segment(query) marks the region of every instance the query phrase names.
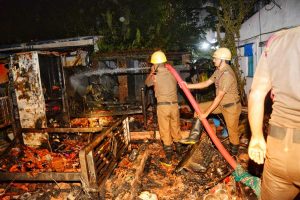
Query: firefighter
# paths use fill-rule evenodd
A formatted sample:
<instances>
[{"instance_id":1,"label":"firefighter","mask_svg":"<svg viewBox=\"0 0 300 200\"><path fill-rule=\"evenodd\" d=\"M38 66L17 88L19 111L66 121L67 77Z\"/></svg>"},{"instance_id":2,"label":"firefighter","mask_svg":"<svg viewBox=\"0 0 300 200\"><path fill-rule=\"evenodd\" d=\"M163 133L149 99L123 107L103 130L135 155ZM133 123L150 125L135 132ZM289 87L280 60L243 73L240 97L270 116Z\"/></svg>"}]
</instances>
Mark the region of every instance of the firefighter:
<instances>
[{"instance_id":1,"label":"firefighter","mask_svg":"<svg viewBox=\"0 0 300 200\"><path fill-rule=\"evenodd\" d=\"M188 89L202 89L207 87L214 83L216 90L216 98L212 101L201 103L199 104L200 108L206 111L200 116L195 116L192 128L189 137L180 141L181 143L186 144L192 144L196 143L199 139L202 131L202 125L199 118L205 118L211 113L217 114L222 113L229 133L230 149L229 149L232 155L237 155L238 151L239 141L239 134L238 129L239 119L241 112L241 108L240 97L238 91L237 80L234 72L230 66L231 54L230 50L226 48L219 48L214 52L213 57L213 62L216 69L213 74L208 80L193 84L187 84Z\"/></svg>"},{"instance_id":2,"label":"firefighter","mask_svg":"<svg viewBox=\"0 0 300 200\"><path fill-rule=\"evenodd\" d=\"M150 74L146 77L145 84L149 87L154 85L155 96L157 100L157 114L159 129L160 136L163 143L163 148L165 153L165 157L160 160L163 165L170 166L172 165L173 146L172 148L173 142L175 143L175 149L178 154L181 154L182 148L181 144L178 142L182 139L180 131L180 120L178 103L177 88L177 84L176 80L168 70L165 66L170 64L166 64L167 60L165 54L161 51L155 51L151 57L151 61L152 65Z\"/></svg>"},{"instance_id":3,"label":"firefighter","mask_svg":"<svg viewBox=\"0 0 300 200\"><path fill-rule=\"evenodd\" d=\"M249 157L257 163L261 164L265 163L262 178L261 199L264 200L270 199L275 200L291 200L295 198L300 191L300 100L300 86L299 82L300 74L300 48L300 26L288 30L284 30L276 33L270 38L264 51L261 56L255 72L249 96L249 121L252 134L248 149ZM271 89L271 97L273 101L271 116L269 122L269 131L266 144L263 132L264 101L266 96Z\"/></svg>"}]
</instances>

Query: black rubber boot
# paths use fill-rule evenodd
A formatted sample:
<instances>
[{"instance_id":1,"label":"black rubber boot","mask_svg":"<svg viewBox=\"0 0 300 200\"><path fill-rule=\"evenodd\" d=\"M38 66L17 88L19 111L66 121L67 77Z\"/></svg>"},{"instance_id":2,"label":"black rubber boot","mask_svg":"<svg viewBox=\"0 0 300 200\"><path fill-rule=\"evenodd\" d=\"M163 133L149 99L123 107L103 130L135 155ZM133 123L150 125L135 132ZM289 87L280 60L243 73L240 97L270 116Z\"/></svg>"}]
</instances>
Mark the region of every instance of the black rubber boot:
<instances>
[{"instance_id":1,"label":"black rubber boot","mask_svg":"<svg viewBox=\"0 0 300 200\"><path fill-rule=\"evenodd\" d=\"M180 161L182 159L183 149L183 145L181 143L177 142L173 143L175 144L175 151L177 155L177 157Z\"/></svg>"},{"instance_id":2,"label":"black rubber boot","mask_svg":"<svg viewBox=\"0 0 300 200\"><path fill-rule=\"evenodd\" d=\"M198 118L193 120L193 125L191 130L190 133L189 137L181 140L179 142L183 144L194 144L199 141L202 131L202 125L201 121Z\"/></svg>"},{"instance_id":3,"label":"black rubber boot","mask_svg":"<svg viewBox=\"0 0 300 200\"><path fill-rule=\"evenodd\" d=\"M183 147L181 143L177 142L173 143L175 144L175 152L179 155L181 155L183 152Z\"/></svg>"},{"instance_id":4,"label":"black rubber boot","mask_svg":"<svg viewBox=\"0 0 300 200\"><path fill-rule=\"evenodd\" d=\"M231 143L230 144L230 150L229 148L231 155L236 156L238 154L239 146L240 145L235 145Z\"/></svg>"},{"instance_id":5,"label":"black rubber boot","mask_svg":"<svg viewBox=\"0 0 300 200\"><path fill-rule=\"evenodd\" d=\"M164 144L163 148L165 153L165 157L160 159L160 162L161 164L169 167L170 166L172 166L172 160L173 150L172 146L165 146Z\"/></svg>"}]
</instances>

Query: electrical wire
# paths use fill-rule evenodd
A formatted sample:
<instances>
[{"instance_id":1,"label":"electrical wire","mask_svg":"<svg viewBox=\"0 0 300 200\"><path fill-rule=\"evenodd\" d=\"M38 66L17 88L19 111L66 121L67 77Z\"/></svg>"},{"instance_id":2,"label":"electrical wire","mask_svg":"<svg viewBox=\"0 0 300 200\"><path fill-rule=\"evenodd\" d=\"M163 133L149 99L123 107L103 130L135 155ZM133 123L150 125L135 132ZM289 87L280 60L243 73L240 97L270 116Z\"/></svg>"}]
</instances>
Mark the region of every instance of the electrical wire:
<instances>
[{"instance_id":1,"label":"electrical wire","mask_svg":"<svg viewBox=\"0 0 300 200\"><path fill-rule=\"evenodd\" d=\"M273 4L271 8L267 8L267 6L265 6L265 10L268 11L272 10L275 6L279 8L280 10L281 8L281 7L275 0L271 0L271 1Z\"/></svg>"},{"instance_id":2,"label":"electrical wire","mask_svg":"<svg viewBox=\"0 0 300 200\"><path fill-rule=\"evenodd\" d=\"M260 7L258 13L259 11L259 42L260 44L262 40L261 39L262 34L261 27L261 13L260 12L261 8ZM262 47L260 47L260 51L262 52Z\"/></svg>"},{"instance_id":3,"label":"electrical wire","mask_svg":"<svg viewBox=\"0 0 300 200\"><path fill-rule=\"evenodd\" d=\"M271 8L267 8L267 4L265 7L266 12L267 11L271 11L275 6L275 4L273 4Z\"/></svg>"},{"instance_id":4,"label":"electrical wire","mask_svg":"<svg viewBox=\"0 0 300 200\"><path fill-rule=\"evenodd\" d=\"M281 6L274 0L270 0L280 9L281 9Z\"/></svg>"},{"instance_id":5,"label":"electrical wire","mask_svg":"<svg viewBox=\"0 0 300 200\"><path fill-rule=\"evenodd\" d=\"M261 33L262 36L263 35L274 33L279 31L289 29L297 27L295 26L290 26L282 28L280 28L272 31ZM260 34L257 34L257 35L247 38L243 40L242 39L243 43L247 43L247 41L251 40L259 36ZM240 46L237 47L240 48L244 46L245 45L242 45Z\"/></svg>"}]
</instances>

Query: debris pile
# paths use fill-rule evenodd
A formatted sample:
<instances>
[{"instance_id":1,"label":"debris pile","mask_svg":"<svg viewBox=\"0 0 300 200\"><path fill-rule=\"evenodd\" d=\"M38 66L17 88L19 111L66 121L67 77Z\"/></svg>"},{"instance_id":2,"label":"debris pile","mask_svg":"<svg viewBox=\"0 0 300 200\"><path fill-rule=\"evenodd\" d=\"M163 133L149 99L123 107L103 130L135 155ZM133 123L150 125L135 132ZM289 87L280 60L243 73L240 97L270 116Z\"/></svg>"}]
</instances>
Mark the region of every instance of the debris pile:
<instances>
[{"instance_id":1,"label":"debris pile","mask_svg":"<svg viewBox=\"0 0 300 200\"><path fill-rule=\"evenodd\" d=\"M93 117L87 118L89 117L81 118L75 118L70 121L71 127L78 128L86 128L91 127L89 128L98 127L107 126L111 125L113 121L113 117L109 116L104 116L106 117Z\"/></svg>"},{"instance_id":2,"label":"debris pile","mask_svg":"<svg viewBox=\"0 0 300 200\"><path fill-rule=\"evenodd\" d=\"M137 115L131 115L129 120L130 130L133 131L144 131L142 130L151 131L157 130L159 129L158 124L156 120L153 116L154 115L147 115L147 119L145 127L144 124L144 120L143 115L139 114L135 114ZM186 131L191 129L192 125L192 124L191 120L185 119L180 119L180 126L182 131Z\"/></svg>"},{"instance_id":3,"label":"debris pile","mask_svg":"<svg viewBox=\"0 0 300 200\"><path fill-rule=\"evenodd\" d=\"M143 144L137 148L134 148L131 153L124 157L118 165L114 172L111 176L106 182L105 187L105 199L125 199L129 200L132 199L136 199L139 191L141 178L143 175L146 162L149 156L149 150L148 145Z\"/></svg>"},{"instance_id":4,"label":"debris pile","mask_svg":"<svg viewBox=\"0 0 300 200\"><path fill-rule=\"evenodd\" d=\"M18 145L18 146L10 149L7 156L0 160L0 171L7 172L29 172L33 173L48 172L80 172L79 155L78 157L79 152L88 142L68 139L70 140L53 141L52 145L47 148L34 148L27 146Z\"/></svg>"},{"instance_id":5,"label":"debris pile","mask_svg":"<svg viewBox=\"0 0 300 200\"><path fill-rule=\"evenodd\" d=\"M98 197L94 194L83 191L80 183L59 183L55 182L51 183L17 183L11 182L13 183L0 183L0 199L5 200L18 199L23 200L27 199L36 200L62 200L66 199L71 200L80 199L84 200L91 199L98 199Z\"/></svg>"},{"instance_id":6,"label":"debris pile","mask_svg":"<svg viewBox=\"0 0 300 200\"><path fill-rule=\"evenodd\" d=\"M126 196L130 199L138 198L143 199L181 199L185 200L192 199L208 199L211 197L225 199L243 199L247 197L254 200L257 199L253 191L249 188L240 183L235 182L234 177L231 175L232 171L223 158L217 151L216 149L212 150L213 155L210 164L205 172L196 172L185 170L176 173L176 167L180 161L180 156L174 154L171 167L166 167L159 162L159 158L164 157L164 153L160 142L146 141L148 154L149 154L146 162L144 165L143 173L140 179L140 184L137 186L133 186L128 183L133 180L138 178L135 175L138 168L133 167L136 161L130 162L130 154L124 157L115 170L113 175L107 180L111 188L106 191L107 192L105 196L106 199L121 199ZM240 155L243 166L247 167L248 159L244 152ZM132 149L138 149L145 145L145 141L143 144L132 144ZM131 197L129 192L134 190L137 196ZM126 180L125 184L122 180Z\"/></svg>"}]
</instances>

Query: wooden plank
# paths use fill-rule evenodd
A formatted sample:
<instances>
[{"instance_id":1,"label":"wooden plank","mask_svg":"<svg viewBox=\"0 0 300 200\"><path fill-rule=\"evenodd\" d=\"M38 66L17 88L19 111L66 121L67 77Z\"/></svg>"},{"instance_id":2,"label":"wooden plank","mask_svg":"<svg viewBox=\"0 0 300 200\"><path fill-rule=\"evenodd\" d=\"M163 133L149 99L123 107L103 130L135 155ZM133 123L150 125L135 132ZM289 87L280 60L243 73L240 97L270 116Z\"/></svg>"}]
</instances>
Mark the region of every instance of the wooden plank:
<instances>
[{"instance_id":1,"label":"wooden plank","mask_svg":"<svg viewBox=\"0 0 300 200\"><path fill-rule=\"evenodd\" d=\"M44 128L40 129L28 128L23 128L22 131L24 133L46 133L44 132L51 133L95 133L99 132L103 130L103 127L97 127L93 128Z\"/></svg>"},{"instance_id":2,"label":"wooden plank","mask_svg":"<svg viewBox=\"0 0 300 200\"><path fill-rule=\"evenodd\" d=\"M95 113L85 114L85 113L81 115L77 115L77 117L88 118L95 118L102 117L117 116L122 115L137 114L141 114L143 112L142 109L133 109L135 110L130 110L118 111L103 113Z\"/></svg>"},{"instance_id":3,"label":"wooden plank","mask_svg":"<svg viewBox=\"0 0 300 200\"><path fill-rule=\"evenodd\" d=\"M130 137L131 141L138 140L156 139L160 139L159 131L156 131L156 138L154 138L154 131L143 131L139 132L130 132Z\"/></svg>"},{"instance_id":4,"label":"wooden plank","mask_svg":"<svg viewBox=\"0 0 300 200\"><path fill-rule=\"evenodd\" d=\"M140 140L146 140L153 139L160 140L160 135L159 131L156 131L156 136L154 139L154 131L142 131L138 132L130 132L130 137L131 141ZM182 138L187 138L189 136L189 132L191 131L187 130L189 131L181 131Z\"/></svg>"},{"instance_id":5,"label":"wooden plank","mask_svg":"<svg viewBox=\"0 0 300 200\"><path fill-rule=\"evenodd\" d=\"M93 155L93 151L90 151L86 156L87 163L88 167L89 177L89 184L91 188L98 188L96 187L97 181L97 179L95 167Z\"/></svg>"},{"instance_id":6,"label":"wooden plank","mask_svg":"<svg viewBox=\"0 0 300 200\"><path fill-rule=\"evenodd\" d=\"M146 162L149 156L149 150L147 147L146 150L144 152L140 152L140 156L138 156L138 157L135 163L136 163L138 167L136 169L138 170L136 170L134 178L130 184L132 189L131 188L130 199L134 200L136 196L138 196L139 186L141 182L141 178L143 174Z\"/></svg>"},{"instance_id":7,"label":"wooden plank","mask_svg":"<svg viewBox=\"0 0 300 200\"><path fill-rule=\"evenodd\" d=\"M147 160L149 156L149 149L147 145L145 149L146 150L139 150L139 153L136 159L132 162L130 166L130 170L128 170L121 176L112 176L107 180L107 184L104 185L105 189L108 193L112 192L112 188L115 191L113 191L117 196L114 197L114 199L126 199L131 200L136 198L138 194L140 188L141 180ZM111 187L112 183L115 187ZM123 189L126 188L126 190ZM125 170L127 169L122 169Z\"/></svg>"},{"instance_id":8,"label":"wooden plank","mask_svg":"<svg viewBox=\"0 0 300 200\"><path fill-rule=\"evenodd\" d=\"M82 179L81 180L83 188L88 189L90 186L89 181L88 166L87 167L86 152L85 153L84 149L81 149L79 153L79 158L81 170L81 175Z\"/></svg>"},{"instance_id":9,"label":"wooden plank","mask_svg":"<svg viewBox=\"0 0 300 200\"><path fill-rule=\"evenodd\" d=\"M0 175L0 180L3 181L12 181L16 180L21 181L54 181L52 180L59 181L80 181L80 172L69 173L57 172L43 172L36 174L32 175L34 174L30 172L22 173L15 173L5 172L1 172Z\"/></svg>"}]
</instances>

